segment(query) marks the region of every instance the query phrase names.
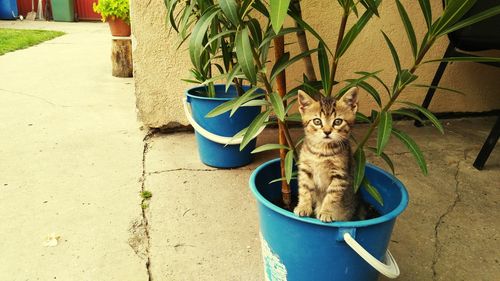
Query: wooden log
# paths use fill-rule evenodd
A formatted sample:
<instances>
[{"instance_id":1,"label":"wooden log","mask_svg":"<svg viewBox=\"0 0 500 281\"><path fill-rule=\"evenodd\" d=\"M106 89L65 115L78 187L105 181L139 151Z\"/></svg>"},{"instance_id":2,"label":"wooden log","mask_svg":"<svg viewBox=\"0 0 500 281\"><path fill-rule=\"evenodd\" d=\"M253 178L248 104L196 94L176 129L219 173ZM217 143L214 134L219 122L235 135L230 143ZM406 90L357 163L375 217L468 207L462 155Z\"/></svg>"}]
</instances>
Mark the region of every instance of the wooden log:
<instances>
[{"instance_id":1,"label":"wooden log","mask_svg":"<svg viewBox=\"0 0 500 281\"><path fill-rule=\"evenodd\" d=\"M111 56L112 64L112 75L116 77L132 77L133 75L132 50L132 46L131 39L126 38L122 39L112 39L112 52Z\"/></svg>"}]
</instances>

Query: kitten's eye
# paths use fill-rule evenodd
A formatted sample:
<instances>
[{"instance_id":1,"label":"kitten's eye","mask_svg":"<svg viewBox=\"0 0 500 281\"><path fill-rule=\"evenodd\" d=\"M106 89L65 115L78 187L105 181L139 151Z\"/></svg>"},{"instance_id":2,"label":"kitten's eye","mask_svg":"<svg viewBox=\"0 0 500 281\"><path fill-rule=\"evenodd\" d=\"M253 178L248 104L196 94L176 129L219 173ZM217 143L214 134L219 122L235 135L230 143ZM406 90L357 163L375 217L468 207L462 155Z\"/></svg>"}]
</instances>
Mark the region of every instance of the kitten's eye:
<instances>
[{"instance_id":1,"label":"kitten's eye","mask_svg":"<svg viewBox=\"0 0 500 281\"><path fill-rule=\"evenodd\" d=\"M341 125L343 123L343 119L339 118L338 118L336 119L335 119L333 123L334 123L335 126Z\"/></svg>"},{"instance_id":2,"label":"kitten's eye","mask_svg":"<svg viewBox=\"0 0 500 281\"><path fill-rule=\"evenodd\" d=\"M322 123L321 119L317 118L315 118L314 120L313 118L313 122L315 125L319 125L318 126L322 124Z\"/></svg>"}]
</instances>

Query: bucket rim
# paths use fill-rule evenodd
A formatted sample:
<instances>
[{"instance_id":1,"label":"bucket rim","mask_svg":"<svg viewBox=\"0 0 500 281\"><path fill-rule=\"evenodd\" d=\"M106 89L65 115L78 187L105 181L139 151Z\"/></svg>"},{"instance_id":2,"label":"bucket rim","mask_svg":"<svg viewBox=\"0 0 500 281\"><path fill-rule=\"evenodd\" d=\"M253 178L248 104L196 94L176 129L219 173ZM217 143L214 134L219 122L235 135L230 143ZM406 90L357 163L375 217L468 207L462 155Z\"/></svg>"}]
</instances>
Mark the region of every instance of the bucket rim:
<instances>
[{"instance_id":1,"label":"bucket rim","mask_svg":"<svg viewBox=\"0 0 500 281\"><path fill-rule=\"evenodd\" d=\"M388 213L379 217L367 220L342 222L334 222L326 223L314 218L306 217L300 217L273 204L263 196L260 193L257 189L255 182L256 177L262 170L275 163L281 160L278 158L266 162L257 167L252 173L249 180L249 184L252 192L257 200L266 207L280 214L297 221L328 227L347 228L353 228L366 227L383 223L394 219L405 210L408 204L408 193L401 181L384 170L372 164L368 163L366 165L367 168L372 169L392 179L395 185L398 187L402 194L401 201L398 206Z\"/></svg>"},{"instance_id":2,"label":"bucket rim","mask_svg":"<svg viewBox=\"0 0 500 281\"><path fill-rule=\"evenodd\" d=\"M226 101L233 100L238 97L237 96L237 95L229 97L209 97L192 94L191 91L206 89L208 87L205 85L198 85L200 86L195 86L190 88L185 91L185 93L187 97L196 99L205 100ZM222 88L225 94L226 91L225 88L225 84L215 84L216 92L219 92L218 89ZM250 85L243 85L243 89L247 90L250 89ZM234 84L231 84L229 88L234 87Z\"/></svg>"}]
</instances>

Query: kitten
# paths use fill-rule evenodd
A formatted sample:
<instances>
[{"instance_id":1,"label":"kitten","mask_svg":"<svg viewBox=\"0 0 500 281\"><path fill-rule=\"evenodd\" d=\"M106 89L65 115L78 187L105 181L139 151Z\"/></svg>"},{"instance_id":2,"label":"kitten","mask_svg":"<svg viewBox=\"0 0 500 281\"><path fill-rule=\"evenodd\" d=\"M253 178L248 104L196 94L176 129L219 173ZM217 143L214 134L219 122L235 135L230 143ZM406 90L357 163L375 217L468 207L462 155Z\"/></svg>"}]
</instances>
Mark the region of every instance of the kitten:
<instances>
[{"instance_id":1,"label":"kitten","mask_svg":"<svg viewBox=\"0 0 500 281\"><path fill-rule=\"evenodd\" d=\"M298 96L299 108L302 117L305 133L304 141L301 149L298 166L299 201L294 213L300 216L310 216L314 213L319 220L326 222L351 220L356 214L360 200L358 195L354 193L353 182L354 163L349 140L350 131L355 123L355 118L358 107L358 89L354 86L338 100L331 98L322 97L317 102L304 92L299 90Z\"/></svg>"}]
</instances>

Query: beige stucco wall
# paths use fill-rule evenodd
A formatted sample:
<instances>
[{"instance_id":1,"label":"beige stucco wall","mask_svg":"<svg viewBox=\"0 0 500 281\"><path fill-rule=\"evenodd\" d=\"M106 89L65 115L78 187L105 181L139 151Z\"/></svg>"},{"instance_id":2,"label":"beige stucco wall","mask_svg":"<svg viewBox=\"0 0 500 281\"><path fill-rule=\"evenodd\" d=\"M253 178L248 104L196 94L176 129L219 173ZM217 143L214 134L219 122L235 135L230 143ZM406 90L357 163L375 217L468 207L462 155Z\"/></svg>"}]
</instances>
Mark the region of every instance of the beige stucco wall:
<instances>
[{"instance_id":1,"label":"beige stucco wall","mask_svg":"<svg viewBox=\"0 0 500 281\"><path fill-rule=\"evenodd\" d=\"M177 50L178 39L174 31L169 35L165 22L165 8L162 0L132 1L132 23L136 46L133 55L138 114L141 121L148 127L174 126L187 123L182 110L181 98L185 89L191 85L179 80L189 76L190 61L185 47ZM353 72L363 70L369 71L384 70L379 76L391 86L395 73L392 58L380 31L384 29L398 50L403 67L410 68L412 61L411 50L394 1L385 0L380 8L381 18L373 18L342 59L338 69L337 79L345 79L354 77ZM430 109L436 112L481 112L500 108L500 69L473 63L456 63L449 65L439 86L454 88L466 92L465 96L441 91L437 92ZM303 4L303 16L333 48L336 41L340 17L337 1L317 0L305 0ZM426 27L417 1L402 1L412 19L419 42L423 36ZM438 64L429 64L421 67L417 72L420 84L430 84ZM292 87L298 83L303 71L303 64L299 62L287 70L288 85ZM409 88L401 97L419 104L425 95L424 89ZM447 38L442 38L428 54L427 58L438 58L443 55L448 43ZM370 112L371 108L376 105L366 93L360 101L360 107L363 112ZM287 47L292 55L297 53L298 47L294 44ZM433 14L439 15L441 7L436 3ZM310 44L313 48L317 44L310 35ZM289 36L287 42L296 42L295 37ZM287 25L293 24L288 20Z\"/></svg>"}]
</instances>

